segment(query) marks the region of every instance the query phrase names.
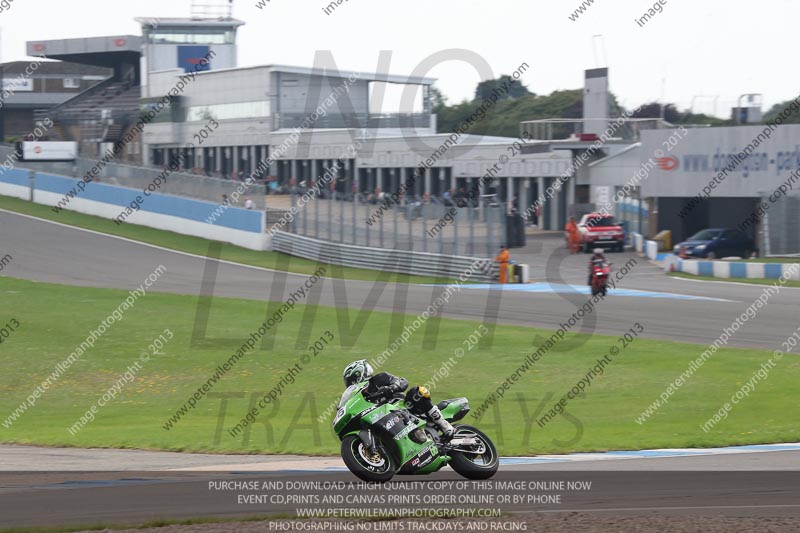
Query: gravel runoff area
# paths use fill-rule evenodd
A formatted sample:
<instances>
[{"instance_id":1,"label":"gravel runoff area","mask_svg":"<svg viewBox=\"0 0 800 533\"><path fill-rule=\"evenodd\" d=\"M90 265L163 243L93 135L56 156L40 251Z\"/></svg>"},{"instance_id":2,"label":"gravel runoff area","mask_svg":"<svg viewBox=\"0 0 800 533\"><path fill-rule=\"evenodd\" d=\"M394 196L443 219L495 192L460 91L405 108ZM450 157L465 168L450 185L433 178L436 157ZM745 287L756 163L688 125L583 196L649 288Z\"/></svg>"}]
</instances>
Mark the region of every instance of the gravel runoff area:
<instances>
[{"instance_id":1,"label":"gravel runoff area","mask_svg":"<svg viewBox=\"0 0 800 533\"><path fill-rule=\"evenodd\" d=\"M691 532L703 533L754 532L800 532L800 517L764 517L647 515L610 516L604 513L577 513L553 513L521 514L506 518L446 519L416 519L372 522L330 519L326 520L278 520L177 525L141 529L119 530L104 530L110 533L225 533L233 531L245 533L256 532L303 532L320 533L388 531L427 532L454 531L516 531L570 533L577 531L657 533L670 532L686 533Z\"/></svg>"}]
</instances>

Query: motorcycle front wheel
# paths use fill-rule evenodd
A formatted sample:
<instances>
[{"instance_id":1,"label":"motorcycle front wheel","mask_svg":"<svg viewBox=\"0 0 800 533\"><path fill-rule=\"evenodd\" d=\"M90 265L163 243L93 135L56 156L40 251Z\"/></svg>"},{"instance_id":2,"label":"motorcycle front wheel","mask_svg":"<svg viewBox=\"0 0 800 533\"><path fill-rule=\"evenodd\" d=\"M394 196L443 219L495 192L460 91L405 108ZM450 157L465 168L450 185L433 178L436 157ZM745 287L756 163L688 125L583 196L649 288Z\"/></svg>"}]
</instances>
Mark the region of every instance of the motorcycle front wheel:
<instances>
[{"instance_id":1,"label":"motorcycle front wheel","mask_svg":"<svg viewBox=\"0 0 800 533\"><path fill-rule=\"evenodd\" d=\"M490 479L499 469L499 458L496 448L488 436L475 427L464 425L457 425L455 434L450 440L462 437L476 437L479 444L468 447L460 446L458 448L471 448L475 451L469 452L455 451L449 452L451 459L450 466L459 474L468 479L475 480Z\"/></svg>"},{"instance_id":2,"label":"motorcycle front wheel","mask_svg":"<svg viewBox=\"0 0 800 533\"><path fill-rule=\"evenodd\" d=\"M356 435L349 435L343 439L341 446L341 455L348 469L359 478L368 482L387 482L394 476L395 468L391 456L380 446L376 446L373 452L370 452L362 440Z\"/></svg>"}]
</instances>

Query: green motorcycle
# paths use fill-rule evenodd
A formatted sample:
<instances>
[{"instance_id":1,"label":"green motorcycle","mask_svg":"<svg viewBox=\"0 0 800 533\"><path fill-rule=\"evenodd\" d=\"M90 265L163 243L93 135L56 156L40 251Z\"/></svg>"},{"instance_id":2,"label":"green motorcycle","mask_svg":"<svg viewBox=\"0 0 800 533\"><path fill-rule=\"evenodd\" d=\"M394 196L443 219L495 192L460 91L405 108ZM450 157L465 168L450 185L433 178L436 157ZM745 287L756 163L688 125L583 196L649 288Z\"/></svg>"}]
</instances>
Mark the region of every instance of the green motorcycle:
<instances>
[{"instance_id":1,"label":"green motorcycle","mask_svg":"<svg viewBox=\"0 0 800 533\"><path fill-rule=\"evenodd\" d=\"M488 479L498 471L499 459L495 446L485 434L476 428L466 425L453 425L456 431L452 437L445 439L432 423L412 414L403 399L388 398L382 393L369 396L366 381L349 386L344 392L332 425L341 441L341 455L348 469L360 479L371 482L387 482L396 474L428 474L439 470L448 464L463 477L474 480ZM438 405L444 418L452 423L462 419L470 410L466 397L440 401Z\"/></svg>"}]
</instances>

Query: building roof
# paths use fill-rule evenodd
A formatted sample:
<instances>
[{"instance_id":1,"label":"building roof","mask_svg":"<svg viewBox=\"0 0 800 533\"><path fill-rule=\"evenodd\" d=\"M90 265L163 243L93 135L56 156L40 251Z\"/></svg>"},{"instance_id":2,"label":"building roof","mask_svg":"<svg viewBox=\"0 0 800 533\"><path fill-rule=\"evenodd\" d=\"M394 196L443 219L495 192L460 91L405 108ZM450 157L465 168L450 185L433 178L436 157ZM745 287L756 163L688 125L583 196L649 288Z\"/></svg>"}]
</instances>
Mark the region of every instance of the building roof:
<instances>
[{"instance_id":1,"label":"building roof","mask_svg":"<svg viewBox=\"0 0 800 533\"><path fill-rule=\"evenodd\" d=\"M348 78L353 74L357 75L359 80L416 85L432 85L437 79L431 78L381 73L366 73L343 69L330 69L282 65L265 64L267 65L260 65L241 66L197 72L196 76L216 76L231 72L238 72L249 70L266 69L272 72L278 72L302 75L313 75L336 78ZM183 75L183 70L176 68L171 68L158 71L151 71L150 74L174 71L176 76Z\"/></svg>"},{"instance_id":2,"label":"building roof","mask_svg":"<svg viewBox=\"0 0 800 533\"><path fill-rule=\"evenodd\" d=\"M602 165L608 162L633 150L637 150L642 147L642 142L635 142L614 153L596 161L589 163L588 166L591 167Z\"/></svg>"},{"instance_id":3,"label":"building roof","mask_svg":"<svg viewBox=\"0 0 800 533\"><path fill-rule=\"evenodd\" d=\"M282 65L266 65L264 66L275 72L282 72L306 75L324 75L342 77L348 77L352 74L357 74L360 79L366 79L372 81L379 81L391 83L422 85L431 85L437 80L434 78L430 78L406 75L397 75L385 73L364 73L353 71L339 69L339 70L309 67L305 67Z\"/></svg>"},{"instance_id":4,"label":"building roof","mask_svg":"<svg viewBox=\"0 0 800 533\"><path fill-rule=\"evenodd\" d=\"M51 75L58 76L95 76L110 77L113 73L112 69L95 66L61 61L41 61L35 71L30 77L39 77ZM38 60L30 61L15 61L2 64L4 78L21 74L28 76L25 70Z\"/></svg>"},{"instance_id":5,"label":"building roof","mask_svg":"<svg viewBox=\"0 0 800 533\"><path fill-rule=\"evenodd\" d=\"M509 146L518 138L490 136L475 134L462 134L458 143L461 147L462 145L477 146ZM369 130L370 134L369 141L406 139L409 133L403 132L396 128L380 128ZM425 133L415 134L414 139L429 140L442 143L451 137L452 133ZM353 128L314 128L307 133L316 135L322 133L339 133L343 132L348 133L354 130ZM288 135L294 133L296 128L280 128L269 133L280 134Z\"/></svg>"},{"instance_id":6,"label":"building roof","mask_svg":"<svg viewBox=\"0 0 800 533\"><path fill-rule=\"evenodd\" d=\"M44 56L59 59L63 57L85 57L89 55L117 53L123 53L141 55L142 37L133 35L113 35L108 36L30 41L26 43L27 55L32 56Z\"/></svg>"},{"instance_id":7,"label":"building roof","mask_svg":"<svg viewBox=\"0 0 800 533\"><path fill-rule=\"evenodd\" d=\"M195 27L199 26L220 27L237 27L246 24L244 21L237 19L224 17L212 18L199 17L193 18L145 17L138 17L134 19L144 27L149 27L156 28L164 26L178 27L187 26Z\"/></svg>"}]
</instances>

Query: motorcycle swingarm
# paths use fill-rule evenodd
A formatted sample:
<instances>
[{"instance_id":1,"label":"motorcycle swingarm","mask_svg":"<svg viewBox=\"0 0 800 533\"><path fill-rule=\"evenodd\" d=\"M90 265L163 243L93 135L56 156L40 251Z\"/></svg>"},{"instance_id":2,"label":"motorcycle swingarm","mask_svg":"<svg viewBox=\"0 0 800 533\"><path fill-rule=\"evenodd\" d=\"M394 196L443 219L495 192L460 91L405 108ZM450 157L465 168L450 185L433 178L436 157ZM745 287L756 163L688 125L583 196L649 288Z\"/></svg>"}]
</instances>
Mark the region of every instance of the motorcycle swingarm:
<instances>
[{"instance_id":1,"label":"motorcycle swingarm","mask_svg":"<svg viewBox=\"0 0 800 533\"><path fill-rule=\"evenodd\" d=\"M467 437L463 437L461 438L456 438L452 439L446 443L441 446L441 451L444 452L457 451L459 452L474 453L476 450L461 449L458 447L463 446L475 446L481 444L480 440L474 437L473 438Z\"/></svg>"}]
</instances>

